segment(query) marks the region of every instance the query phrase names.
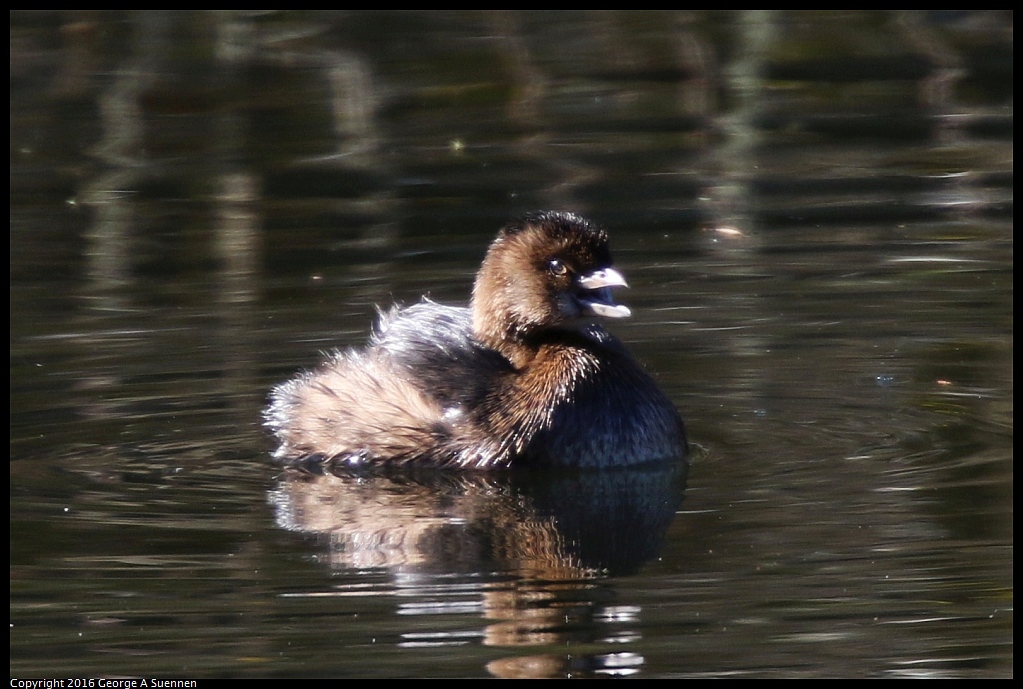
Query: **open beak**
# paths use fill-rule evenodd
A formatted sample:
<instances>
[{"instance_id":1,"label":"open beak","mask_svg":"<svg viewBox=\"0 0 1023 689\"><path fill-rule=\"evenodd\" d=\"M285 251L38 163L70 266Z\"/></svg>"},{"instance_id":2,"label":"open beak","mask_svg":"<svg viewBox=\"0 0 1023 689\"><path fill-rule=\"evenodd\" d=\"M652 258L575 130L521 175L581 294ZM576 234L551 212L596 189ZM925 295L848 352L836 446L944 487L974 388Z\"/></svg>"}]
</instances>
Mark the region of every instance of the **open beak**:
<instances>
[{"instance_id":1,"label":"open beak","mask_svg":"<svg viewBox=\"0 0 1023 689\"><path fill-rule=\"evenodd\" d=\"M630 317L631 312L630 308L615 303L611 293L612 287L628 287L627 283L622 274L612 268L604 268L578 277L577 282L581 289L577 299L583 312L599 316L614 318Z\"/></svg>"}]
</instances>

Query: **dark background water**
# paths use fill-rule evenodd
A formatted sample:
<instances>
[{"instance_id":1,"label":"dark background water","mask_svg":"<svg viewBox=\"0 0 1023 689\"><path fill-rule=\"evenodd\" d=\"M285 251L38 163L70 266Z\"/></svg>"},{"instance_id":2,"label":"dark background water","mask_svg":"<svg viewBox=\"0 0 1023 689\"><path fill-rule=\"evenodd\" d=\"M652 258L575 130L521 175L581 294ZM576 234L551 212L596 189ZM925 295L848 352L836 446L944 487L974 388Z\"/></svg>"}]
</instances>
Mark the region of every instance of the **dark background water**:
<instances>
[{"instance_id":1,"label":"dark background water","mask_svg":"<svg viewBox=\"0 0 1023 689\"><path fill-rule=\"evenodd\" d=\"M11 675L20 677L166 676L1011 676L1013 659L1013 44L1012 12L15 12L11 14L11 549ZM634 318L612 325L684 413L696 450L687 478L678 467L605 474L316 476L283 474L268 461L272 443L259 422L268 389L329 349L364 343L377 307L420 298L464 303L484 247L505 220L540 207L578 211L608 227Z\"/></svg>"}]
</instances>

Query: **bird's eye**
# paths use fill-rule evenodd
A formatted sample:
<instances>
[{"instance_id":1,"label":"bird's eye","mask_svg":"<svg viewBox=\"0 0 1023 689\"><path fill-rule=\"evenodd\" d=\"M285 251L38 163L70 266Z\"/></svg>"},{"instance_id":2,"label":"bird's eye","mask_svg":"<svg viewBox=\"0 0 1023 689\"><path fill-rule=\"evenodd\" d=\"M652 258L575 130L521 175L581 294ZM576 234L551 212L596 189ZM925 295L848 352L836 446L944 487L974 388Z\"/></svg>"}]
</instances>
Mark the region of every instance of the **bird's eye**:
<instances>
[{"instance_id":1,"label":"bird's eye","mask_svg":"<svg viewBox=\"0 0 1023 689\"><path fill-rule=\"evenodd\" d=\"M557 277L564 277L568 272L568 268L560 259L553 259L548 263L551 274Z\"/></svg>"}]
</instances>

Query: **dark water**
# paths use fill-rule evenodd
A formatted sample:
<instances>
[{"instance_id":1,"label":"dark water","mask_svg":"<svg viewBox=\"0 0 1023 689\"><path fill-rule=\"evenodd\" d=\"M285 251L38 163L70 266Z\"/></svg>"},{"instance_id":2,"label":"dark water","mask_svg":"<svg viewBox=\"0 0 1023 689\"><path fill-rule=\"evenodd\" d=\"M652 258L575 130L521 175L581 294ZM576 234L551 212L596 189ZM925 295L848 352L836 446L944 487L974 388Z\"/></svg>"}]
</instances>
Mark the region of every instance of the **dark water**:
<instances>
[{"instance_id":1,"label":"dark water","mask_svg":"<svg viewBox=\"0 0 1023 689\"><path fill-rule=\"evenodd\" d=\"M11 15L11 677L138 676L717 676L1006 677L1013 668L1013 69L1012 12L913 13L15 13ZM485 246L503 221L537 207L576 210L608 226L634 318L613 327L684 413L696 450L691 466L596 474L307 475L283 473L268 461L272 443L259 424L268 389L331 348L362 344L378 306L430 297L463 304Z\"/></svg>"}]
</instances>

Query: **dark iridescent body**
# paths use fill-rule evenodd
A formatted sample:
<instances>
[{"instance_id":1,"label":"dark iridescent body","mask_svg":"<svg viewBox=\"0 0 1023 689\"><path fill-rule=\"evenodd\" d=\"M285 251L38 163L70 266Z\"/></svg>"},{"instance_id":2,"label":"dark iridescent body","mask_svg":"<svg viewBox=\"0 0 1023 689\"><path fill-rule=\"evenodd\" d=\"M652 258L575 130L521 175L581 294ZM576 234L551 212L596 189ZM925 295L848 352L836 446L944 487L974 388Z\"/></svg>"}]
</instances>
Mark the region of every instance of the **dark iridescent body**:
<instances>
[{"instance_id":1,"label":"dark iridescent body","mask_svg":"<svg viewBox=\"0 0 1023 689\"><path fill-rule=\"evenodd\" d=\"M353 463L415 464L483 469L518 466L610 467L683 457L687 449L684 426L676 410L620 342L601 327L581 320L587 316L624 317L631 312L611 300L610 289L626 282L612 267L606 234L573 213L535 213L503 229L489 249L475 282L470 308L447 307L427 301L384 315L366 350L334 353L323 365L275 388L265 418L281 442L275 456L286 462L315 458Z\"/></svg>"}]
</instances>

